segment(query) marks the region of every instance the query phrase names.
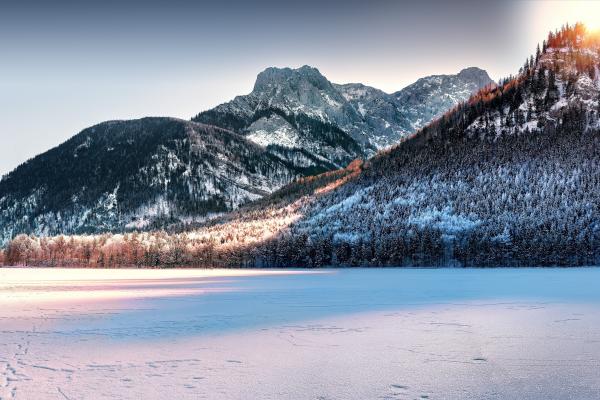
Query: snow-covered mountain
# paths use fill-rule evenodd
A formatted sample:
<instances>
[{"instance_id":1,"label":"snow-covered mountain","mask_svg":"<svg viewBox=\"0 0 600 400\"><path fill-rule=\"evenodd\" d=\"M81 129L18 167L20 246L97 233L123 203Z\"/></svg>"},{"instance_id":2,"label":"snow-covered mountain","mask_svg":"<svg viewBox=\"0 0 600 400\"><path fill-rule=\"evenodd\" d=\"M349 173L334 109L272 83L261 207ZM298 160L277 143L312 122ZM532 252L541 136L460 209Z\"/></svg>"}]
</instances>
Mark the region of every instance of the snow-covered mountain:
<instances>
[{"instance_id":1,"label":"snow-covered mountain","mask_svg":"<svg viewBox=\"0 0 600 400\"><path fill-rule=\"evenodd\" d=\"M359 118L352 127L347 127L346 129L354 127L360 134L364 135L370 144L377 149L382 149L398 142L400 139L413 131L410 120L405 114L401 112L401 107L393 96L382 91L359 83L353 83L349 84L334 84L334 87L340 92L343 97L358 114ZM439 111L446 111L447 109Z\"/></svg>"},{"instance_id":2,"label":"snow-covered mountain","mask_svg":"<svg viewBox=\"0 0 600 400\"><path fill-rule=\"evenodd\" d=\"M294 166L233 132L199 123L169 118L145 118L139 120L106 122L84 130L63 144L26 162L0 181L0 243L21 232L38 234L87 233L119 230L127 228L148 228L170 223L191 221L212 213L227 211L268 194L297 177L329 169L330 165L312 159L305 169L298 161Z\"/></svg>"},{"instance_id":3,"label":"snow-covered mountain","mask_svg":"<svg viewBox=\"0 0 600 400\"><path fill-rule=\"evenodd\" d=\"M399 107L400 111L410 123L408 130L413 131L420 129L449 109L468 98L480 89L493 83L486 71L475 67L471 67L461 70L457 75L435 75L422 78L392 95Z\"/></svg>"},{"instance_id":4,"label":"snow-covered mountain","mask_svg":"<svg viewBox=\"0 0 600 400\"><path fill-rule=\"evenodd\" d=\"M354 159L374 152L375 148L369 145L368 138L357 129L349 129L355 121L361 120L360 114L350 105L333 85L314 68L306 66L298 69L282 68L269 68L258 75L252 93L246 96L239 96L231 101L199 114L193 120L229 129L246 135L248 139L278 154L289 153L293 162L296 152L302 149L309 152L318 158L329 162L338 167L344 166Z\"/></svg>"},{"instance_id":5,"label":"snow-covered mountain","mask_svg":"<svg viewBox=\"0 0 600 400\"><path fill-rule=\"evenodd\" d=\"M276 151L281 148L292 149L304 149L341 167L347 164L358 156L371 155L376 151L392 145L460 102L465 100L480 88L493 83L485 71L475 68L468 68L455 75L441 75L424 78L404 89L391 95L377 89L360 84L334 84L327 80L316 68L304 66L298 69L282 68L269 68L259 74L252 92L197 115L193 120L226 128L243 134L256 143Z\"/></svg>"},{"instance_id":6,"label":"snow-covered mountain","mask_svg":"<svg viewBox=\"0 0 600 400\"><path fill-rule=\"evenodd\" d=\"M440 265L452 266L597 265L600 259L600 38L585 33L583 26L577 25L552 34L538 53L528 61L516 77L507 79L499 87L487 87L391 149L381 152L366 162L355 161L344 169L298 180L263 199L187 232L169 235L159 232L146 232L133 239L117 235L108 240L88 238L73 240L72 253L79 254L92 243L102 243L89 263L106 265L107 258L122 259L121 265L146 263L130 254L144 254L156 264L213 265L217 266ZM31 247L50 249L36 253L43 259L62 243L56 239L33 239L21 236L8 249L9 258Z\"/></svg>"}]
</instances>

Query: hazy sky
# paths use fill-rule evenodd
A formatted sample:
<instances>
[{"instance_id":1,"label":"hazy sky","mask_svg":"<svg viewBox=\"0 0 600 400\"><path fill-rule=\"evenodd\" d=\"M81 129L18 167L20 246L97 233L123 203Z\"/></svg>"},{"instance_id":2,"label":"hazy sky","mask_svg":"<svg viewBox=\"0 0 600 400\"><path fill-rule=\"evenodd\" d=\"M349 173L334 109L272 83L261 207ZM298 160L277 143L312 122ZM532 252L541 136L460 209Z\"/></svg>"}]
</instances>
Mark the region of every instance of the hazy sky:
<instances>
[{"instance_id":1,"label":"hazy sky","mask_svg":"<svg viewBox=\"0 0 600 400\"><path fill-rule=\"evenodd\" d=\"M295 2L279 1L172 1L12 1L0 0L0 174L6 173L28 158L57 145L86 127L105 120L135 118L145 116L172 116L186 118L251 90L257 73L269 66L315 66L334 83L361 82L390 92L398 90L424 75L456 72L469 65L486 69L494 80L515 72L546 34L566 22L583 21L596 26L600 19L600 1L401 1L307 0Z\"/></svg>"}]
</instances>

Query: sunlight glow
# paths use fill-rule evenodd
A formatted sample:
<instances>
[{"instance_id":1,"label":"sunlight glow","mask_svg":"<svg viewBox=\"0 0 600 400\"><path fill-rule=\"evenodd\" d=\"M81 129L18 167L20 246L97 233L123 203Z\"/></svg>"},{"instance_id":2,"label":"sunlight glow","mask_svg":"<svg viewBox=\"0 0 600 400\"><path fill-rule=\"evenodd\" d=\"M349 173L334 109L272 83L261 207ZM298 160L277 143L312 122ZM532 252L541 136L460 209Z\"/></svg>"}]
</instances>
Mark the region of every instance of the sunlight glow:
<instances>
[{"instance_id":1,"label":"sunlight glow","mask_svg":"<svg viewBox=\"0 0 600 400\"><path fill-rule=\"evenodd\" d=\"M129 279L164 279L187 278L211 278L257 276L286 275L323 273L323 271L281 270L255 270L233 269L95 269L73 268L1 268L0 273L0 288L8 286L12 283L18 282L20 284L41 281L107 281Z\"/></svg>"},{"instance_id":2,"label":"sunlight glow","mask_svg":"<svg viewBox=\"0 0 600 400\"><path fill-rule=\"evenodd\" d=\"M573 24L580 22L584 24L591 31L600 30L600 1L592 0L556 1L552 1L537 2L537 1L530 3L534 6L529 15L537 15L538 17L533 20L528 22L539 26L543 25L545 31L560 29L561 25L566 23Z\"/></svg>"},{"instance_id":3,"label":"sunlight glow","mask_svg":"<svg viewBox=\"0 0 600 400\"><path fill-rule=\"evenodd\" d=\"M594 32L600 30L600 1L585 1L583 2L573 2L576 3L575 7L581 7L582 9L577 11L577 13L580 17L581 22L585 24L589 31Z\"/></svg>"},{"instance_id":4,"label":"sunlight glow","mask_svg":"<svg viewBox=\"0 0 600 400\"><path fill-rule=\"evenodd\" d=\"M589 31L594 31L600 29L600 1L590 0L585 0L583 1L573 1L564 3L564 10L561 10L560 14L564 19L570 23L581 22L585 24Z\"/></svg>"},{"instance_id":5,"label":"sunlight glow","mask_svg":"<svg viewBox=\"0 0 600 400\"><path fill-rule=\"evenodd\" d=\"M138 269L80 269L58 268L1 268L0 273L0 304L63 302L75 301L82 302L104 300L123 300L137 298L159 298L239 291L244 289L235 286L234 277L291 275L329 273L326 271L276 270L243 270L213 269L209 270L193 269L160 270ZM224 284L228 286L213 286Z\"/></svg>"}]
</instances>

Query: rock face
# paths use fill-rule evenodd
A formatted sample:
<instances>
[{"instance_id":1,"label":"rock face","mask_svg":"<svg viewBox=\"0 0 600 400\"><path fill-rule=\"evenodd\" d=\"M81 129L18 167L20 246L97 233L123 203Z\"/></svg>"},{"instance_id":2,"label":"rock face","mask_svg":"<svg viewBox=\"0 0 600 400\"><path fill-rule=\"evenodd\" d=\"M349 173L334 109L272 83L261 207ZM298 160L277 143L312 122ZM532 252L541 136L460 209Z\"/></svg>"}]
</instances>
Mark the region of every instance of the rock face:
<instances>
[{"instance_id":1,"label":"rock face","mask_svg":"<svg viewBox=\"0 0 600 400\"><path fill-rule=\"evenodd\" d=\"M486 72L477 68L468 68L455 75L441 75L424 78L404 89L391 95L374 88L360 84L335 84L330 82L315 68L304 66L298 69L282 68L269 68L259 74L252 92L197 115L193 120L224 127L243 134L251 140L276 152L283 148L293 152L302 149L330 162L337 167L346 166L353 158L372 155L375 151L392 145L460 102L465 100L477 90L492 83Z\"/></svg>"}]
</instances>

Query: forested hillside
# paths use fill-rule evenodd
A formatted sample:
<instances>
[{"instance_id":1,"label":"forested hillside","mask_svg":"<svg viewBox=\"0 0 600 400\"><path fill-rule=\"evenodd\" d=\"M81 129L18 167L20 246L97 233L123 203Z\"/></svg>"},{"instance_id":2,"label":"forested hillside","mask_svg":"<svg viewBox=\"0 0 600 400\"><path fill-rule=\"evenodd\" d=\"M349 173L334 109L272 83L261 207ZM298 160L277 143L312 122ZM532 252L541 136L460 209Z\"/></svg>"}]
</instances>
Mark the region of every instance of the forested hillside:
<instances>
[{"instance_id":1,"label":"forested hillside","mask_svg":"<svg viewBox=\"0 0 600 400\"><path fill-rule=\"evenodd\" d=\"M88 128L61 145L23 164L0 181L0 243L11 238L16 233L31 233L39 235L110 232L115 230L144 229L194 221L211 214L227 211L268 194L297 177L329 170L331 165L318 160L305 168L293 165L236 134L223 129L192 122L168 118L145 118L139 120L107 122Z\"/></svg>"}]
</instances>

